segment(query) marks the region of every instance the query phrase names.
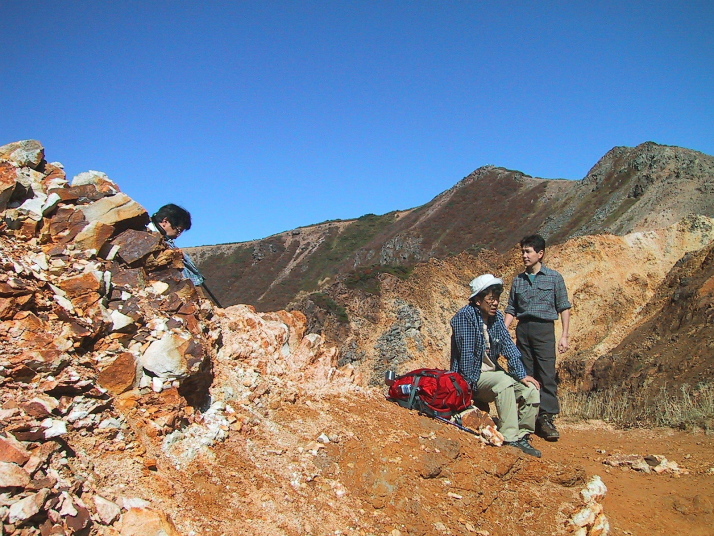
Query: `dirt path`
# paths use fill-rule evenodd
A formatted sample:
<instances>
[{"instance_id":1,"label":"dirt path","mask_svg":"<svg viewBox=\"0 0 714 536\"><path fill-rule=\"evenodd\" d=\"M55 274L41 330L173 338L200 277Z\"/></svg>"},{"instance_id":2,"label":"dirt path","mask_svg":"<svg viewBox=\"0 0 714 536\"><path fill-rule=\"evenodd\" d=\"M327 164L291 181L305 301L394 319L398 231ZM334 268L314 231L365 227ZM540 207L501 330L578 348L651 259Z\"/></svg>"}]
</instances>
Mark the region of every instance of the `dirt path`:
<instances>
[{"instance_id":1,"label":"dirt path","mask_svg":"<svg viewBox=\"0 0 714 536\"><path fill-rule=\"evenodd\" d=\"M701 432L686 432L667 429L649 430L645 429L617 430L602 423L561 424L562 438L558 443L547 443L538 439L535 444L543 451L544 457L570 464L575 463L583 466L589 474L599 474L609 489L603 504L611 525L613 535L634 535L638 536L678 534L692 536L714 536L714 435ZM690 474L645 474L634 470L603 465L603 460L613 454L662 455L687 470Z\"/></svg>"}]
</instances>

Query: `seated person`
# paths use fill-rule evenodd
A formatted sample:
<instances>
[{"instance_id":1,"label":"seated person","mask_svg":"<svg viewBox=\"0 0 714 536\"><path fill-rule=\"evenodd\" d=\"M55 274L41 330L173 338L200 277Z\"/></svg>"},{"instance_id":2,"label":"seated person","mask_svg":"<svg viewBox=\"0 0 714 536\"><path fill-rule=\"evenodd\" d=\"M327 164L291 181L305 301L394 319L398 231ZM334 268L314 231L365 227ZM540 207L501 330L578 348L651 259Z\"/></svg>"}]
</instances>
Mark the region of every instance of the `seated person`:
<instances>
[{"instance_id":1,"label":"seated person","mask_svg":"<svg viewBox=\"0 0 714 536\"><path fill-rule=\"evenodd\" d=\"M499 430L504 437L506 445L514 447L532 456L540 457L542 453L530 444L530 434L534 433L535 423L539 408L539 383L527 374L519 352L504 323L504 317L498 309L499 300L503 290L503 281L490 274L484 274L474 279L470 284L472 293L468 304L458 311L451 321L452 331L451 370L460 373L471 386L475 402L495 402L499 418ZM498 363L499 355L504 355L508 360L509 374Z\"/></svg>"}]
</instances>

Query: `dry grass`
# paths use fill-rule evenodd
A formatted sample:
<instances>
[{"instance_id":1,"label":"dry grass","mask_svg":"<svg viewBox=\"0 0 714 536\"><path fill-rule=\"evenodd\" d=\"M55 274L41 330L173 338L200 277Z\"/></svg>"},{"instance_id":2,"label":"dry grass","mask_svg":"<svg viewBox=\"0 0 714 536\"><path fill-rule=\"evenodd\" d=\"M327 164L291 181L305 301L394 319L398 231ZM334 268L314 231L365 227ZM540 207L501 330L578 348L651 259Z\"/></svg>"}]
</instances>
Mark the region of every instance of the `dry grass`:
<instances>
[{"instance_id":1,"label":"dry grass","mask_svg":"<svg viewBox=\"0 0 714 536\"><path fill-rule=\"evenodd\" d=\"M561 402L561 416L573 419L600 419L623 427L660 426L684 428L692 426L703 428L708 431L714 429L714 384L701 384L694 388L686 384L678 388L662 386L659 391L652 393L642 390L636 392L613 389L595 392L562 392L559 397Z\"/></svg>"}]
</instances>

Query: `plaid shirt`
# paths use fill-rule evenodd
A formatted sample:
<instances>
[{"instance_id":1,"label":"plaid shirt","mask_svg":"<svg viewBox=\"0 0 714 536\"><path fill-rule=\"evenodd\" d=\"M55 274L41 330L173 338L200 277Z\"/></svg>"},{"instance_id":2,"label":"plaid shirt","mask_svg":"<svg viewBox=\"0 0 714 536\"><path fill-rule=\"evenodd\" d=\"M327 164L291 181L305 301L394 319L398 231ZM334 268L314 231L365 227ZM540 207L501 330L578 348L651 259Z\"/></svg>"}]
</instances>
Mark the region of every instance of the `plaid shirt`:
<instances>
[{"instance_id":1,"label":"plaid shirt","mask_svg":"<svg viewBox=\"0 0 714 536\"><path fill-rule=\"evenodd\" d=\"M510 291L508 303L505 312L519 318L528 317L551 321L557 320L559 313L572 307L569 301L566 287L562 275L558 272L543 265L535 277L533 285L525 272L518 275L514 280Z\"/></svg>"},{"instance_id":2,"label":"plaid shirt","mask_svg":"<svg viewBox=\"0 0 714 536\"><path fill-rule=\"evenodd\" d=\"M484 350L486 343L483 331L483 322L480 311L472 305L467 305L458 311L451 321L452 330L451 370L460 373L470 385L475 393L481 372ZM490 356L495 365L497 370L504 370L498 363L499 354L507 357L508 361L509 374L517 380L522 380L527 374L521 359L521 354L514 343L504 323L504 318L501 312L497 310L497 316L488 331L491 340L490 351Z\"/></svg>"}]
</instances>

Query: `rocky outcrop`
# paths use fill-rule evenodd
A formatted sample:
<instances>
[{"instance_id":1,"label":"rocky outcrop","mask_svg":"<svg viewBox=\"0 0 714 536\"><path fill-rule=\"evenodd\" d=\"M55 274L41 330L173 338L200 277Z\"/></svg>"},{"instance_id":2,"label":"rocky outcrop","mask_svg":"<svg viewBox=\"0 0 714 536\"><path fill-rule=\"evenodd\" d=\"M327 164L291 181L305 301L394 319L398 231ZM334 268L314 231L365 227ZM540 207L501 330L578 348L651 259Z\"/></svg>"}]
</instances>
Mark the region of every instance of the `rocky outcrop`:
<instances>
[{"instance_id":1,"label":"rocky outcrop","mask_svg":"<svg viewBox=\"0 0 714 536\"><path fill-rule=\"evenodd\" d=\"M304 315L283 312L259 315L249 308L217 311L181 273L184 261L180 250L172 249L159 236L146 232L147 212L101 172L80 173L70 184L58 163L46 164L42 146L34 140L0 147L1 216L0 243L0 439L0 534L113 534L144 536L179 534L165 511L171 506L155 504L151 485L140 485L142 472L155 470L162 464L184 465L232 431L251 430L249 419L241 420L230 404L250 412L301 396L308 390L328 390L332 381L343 390L354 384L353 370L337 371L336 351L315 334L306 334Z\"/></svg>"}]
</instances>

